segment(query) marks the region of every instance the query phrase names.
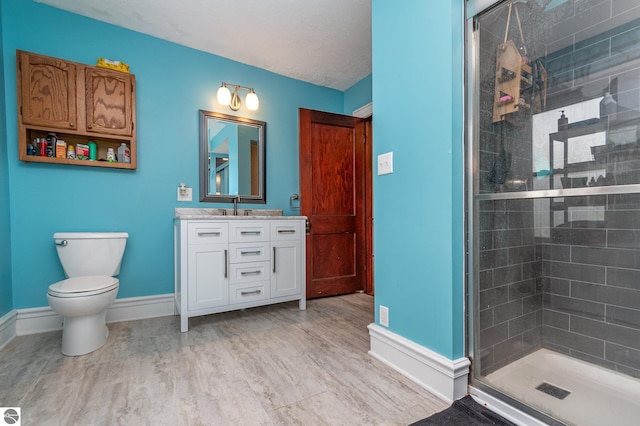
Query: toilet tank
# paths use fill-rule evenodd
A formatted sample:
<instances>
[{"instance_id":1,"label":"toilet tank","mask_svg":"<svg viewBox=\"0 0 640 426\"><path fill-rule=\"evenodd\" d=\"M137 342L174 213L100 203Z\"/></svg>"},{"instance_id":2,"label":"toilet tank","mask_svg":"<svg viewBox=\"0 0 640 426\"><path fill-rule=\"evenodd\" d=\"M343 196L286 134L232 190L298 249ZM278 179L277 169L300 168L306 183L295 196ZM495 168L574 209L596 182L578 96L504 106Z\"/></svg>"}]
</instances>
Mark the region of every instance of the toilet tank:
<instances>
[{"instance_id":1,"label":"toilet tank","mask_svg":"<svg viewBox=\"0 0 640 426\"><path fill-rule=\"evenodd\" d=\"M129 233L120 232L118 233L54 233L54 238L58 255L66 276L71 277L97 275L115 276L119 274L122 259Z\"/></svg>"}]
</instances>

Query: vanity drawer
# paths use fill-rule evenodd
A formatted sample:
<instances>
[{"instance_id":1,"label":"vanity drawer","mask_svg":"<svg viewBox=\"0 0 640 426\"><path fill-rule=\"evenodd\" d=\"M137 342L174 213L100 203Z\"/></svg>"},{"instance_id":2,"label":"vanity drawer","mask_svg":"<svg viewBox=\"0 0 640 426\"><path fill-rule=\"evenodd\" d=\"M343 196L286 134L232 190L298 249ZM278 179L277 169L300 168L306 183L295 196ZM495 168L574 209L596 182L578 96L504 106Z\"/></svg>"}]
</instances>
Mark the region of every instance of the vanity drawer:
<instances>
[{"instance_id":1,"label":"vanity drawer","mask_svg":"<svg viewBox=\"0 0 640 426\"><path fill-rule=\"evenodd\" d=\"M230 285L229 300L230 304L236 304L269 299L269 281L263 281L250 284L251 285Z\"/></svg>"},{"instance_id":2,"label":"vanity drawer","mask_svg":"<svg viewBox=\"0 0 640 426\"><path fill-rule=\"evenodd\" d=\"M279 220L271 222L271 240L277 241L290 240L297 240L301 238L301 235L304 235L305 231L303 226L304 222L300 221L285 221Z\"/></svg>"},{"instance_id":3,"label":"vanity drawer","mask_svg":"<svg viewBox=\"0 0 640 426\"><path fill-rule=\"evenodd\" d=\"M233 221L229 223L229 242L269 241L269 223L265 221L263 222L249 222L242 220L237 221Z\"/></svg>"},{"instance_id":4,"label":"vanity drawer","mask_svg":"<svg viewBox=\"0 0 640 426\"><path fill-rule=\"evenodd\" d=\"M188 224L188 245L197 244L208 244L227 243L229 239L228 224L219 222L194 222Z\"/></svg>"},{"instance_id":5,"label":"vanity drawer","mask_svg":"<svg viewBox=\"0 0 640 426\"><path fill-rule=\"evenodd\" d=\"M232 263L269 261L270 257L269 242L248 242L246 243L231 243L229 246L229 262Z\"/></svg>"},{"instance_id":6,"label":"vanity drawer","mask_svg":"<svg viewBox=\"0 0 640 426\"><path fill-rule=\"evenodd\" d=\"M268 261L264 262L255 262L231 264L229 266L229 283L232 285L266 280L270 280L270 270L271 262Z\"/></svg>"}]
</instances>

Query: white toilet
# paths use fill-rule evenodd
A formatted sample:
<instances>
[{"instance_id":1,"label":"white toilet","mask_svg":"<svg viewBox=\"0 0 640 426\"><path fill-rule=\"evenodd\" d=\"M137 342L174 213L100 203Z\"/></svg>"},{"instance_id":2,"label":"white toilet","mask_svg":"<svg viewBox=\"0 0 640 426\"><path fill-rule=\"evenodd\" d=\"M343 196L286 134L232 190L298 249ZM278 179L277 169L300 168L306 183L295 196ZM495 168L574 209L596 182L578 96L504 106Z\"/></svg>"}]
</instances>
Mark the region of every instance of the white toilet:
<instances>
[{"instance_id":1,"label":"white toilet","mask_svg":"<svg viewBox=\"0 0 640 426\"><path fill-rule=\"evenodd\" d=\"M108 329L106 325L106 311L115 299L118 291L119 281L115 276L119 274L128 235L127 233L55 233L54 238L59 258L68 279L50 285L47 297L49 304L54 311L63 317L62 354L70 356L76 356L86 354L98 349L106 343L108 335Z\"/></svg>"}]
</instances>

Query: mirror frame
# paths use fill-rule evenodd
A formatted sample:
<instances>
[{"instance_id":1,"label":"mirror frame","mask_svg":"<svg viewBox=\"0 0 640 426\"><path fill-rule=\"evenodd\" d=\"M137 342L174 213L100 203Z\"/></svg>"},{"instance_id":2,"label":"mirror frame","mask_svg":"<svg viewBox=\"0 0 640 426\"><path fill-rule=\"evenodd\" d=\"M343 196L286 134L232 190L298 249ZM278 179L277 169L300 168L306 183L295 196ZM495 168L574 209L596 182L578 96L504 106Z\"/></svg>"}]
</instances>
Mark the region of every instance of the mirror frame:
<instances>
[{"instance_id":1,"label":"mirror frame","mask_svg":"<svg viewBox=\"0 0 640 426\"><path fill-rule=\"evenodd\" d=\"M259 156L259 183L258 187L260 191L258 195L247 195L239 194L238 203L266 204L266 122L248 118L229 115L217 112L201 110L199 112L200 129L199 142L199 166L200 202L207 202L232 203L236 197L231 194L222 194L218 195L210 193L209 184L209 142L207 136L207 128L208 120L212 119L235 124L245 124L258 128L259 134L258 148Z\"/></svg>"}]
</instances>

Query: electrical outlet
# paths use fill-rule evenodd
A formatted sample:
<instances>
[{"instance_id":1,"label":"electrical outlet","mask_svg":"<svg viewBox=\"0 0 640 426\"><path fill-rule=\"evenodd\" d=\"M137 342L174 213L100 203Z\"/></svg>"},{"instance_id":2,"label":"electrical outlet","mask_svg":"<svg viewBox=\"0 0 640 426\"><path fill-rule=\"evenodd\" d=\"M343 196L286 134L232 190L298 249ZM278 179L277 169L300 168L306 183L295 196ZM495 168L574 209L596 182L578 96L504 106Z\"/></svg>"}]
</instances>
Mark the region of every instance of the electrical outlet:
<instances>
[{"instance_id":1,"label":"electrical outlet","mask_svg":"<svg viewBox=\"0 0 640 426\"><path fill-rule=\"evenodd\" d=\"M389 325L389 308L381 305L379 307L379 321L381 326L388 327Z\"/></svg>"},{"instance_id":2,"label":"electrical outlet","mask_svg":"<svg viewBox=\"0 0 640 426\"><path fill-rule=\"evenodd\" d=\"M179 188L181 187L177 188L177 201L192 201L192 188Z\"/></svg>"}]
</instances>

